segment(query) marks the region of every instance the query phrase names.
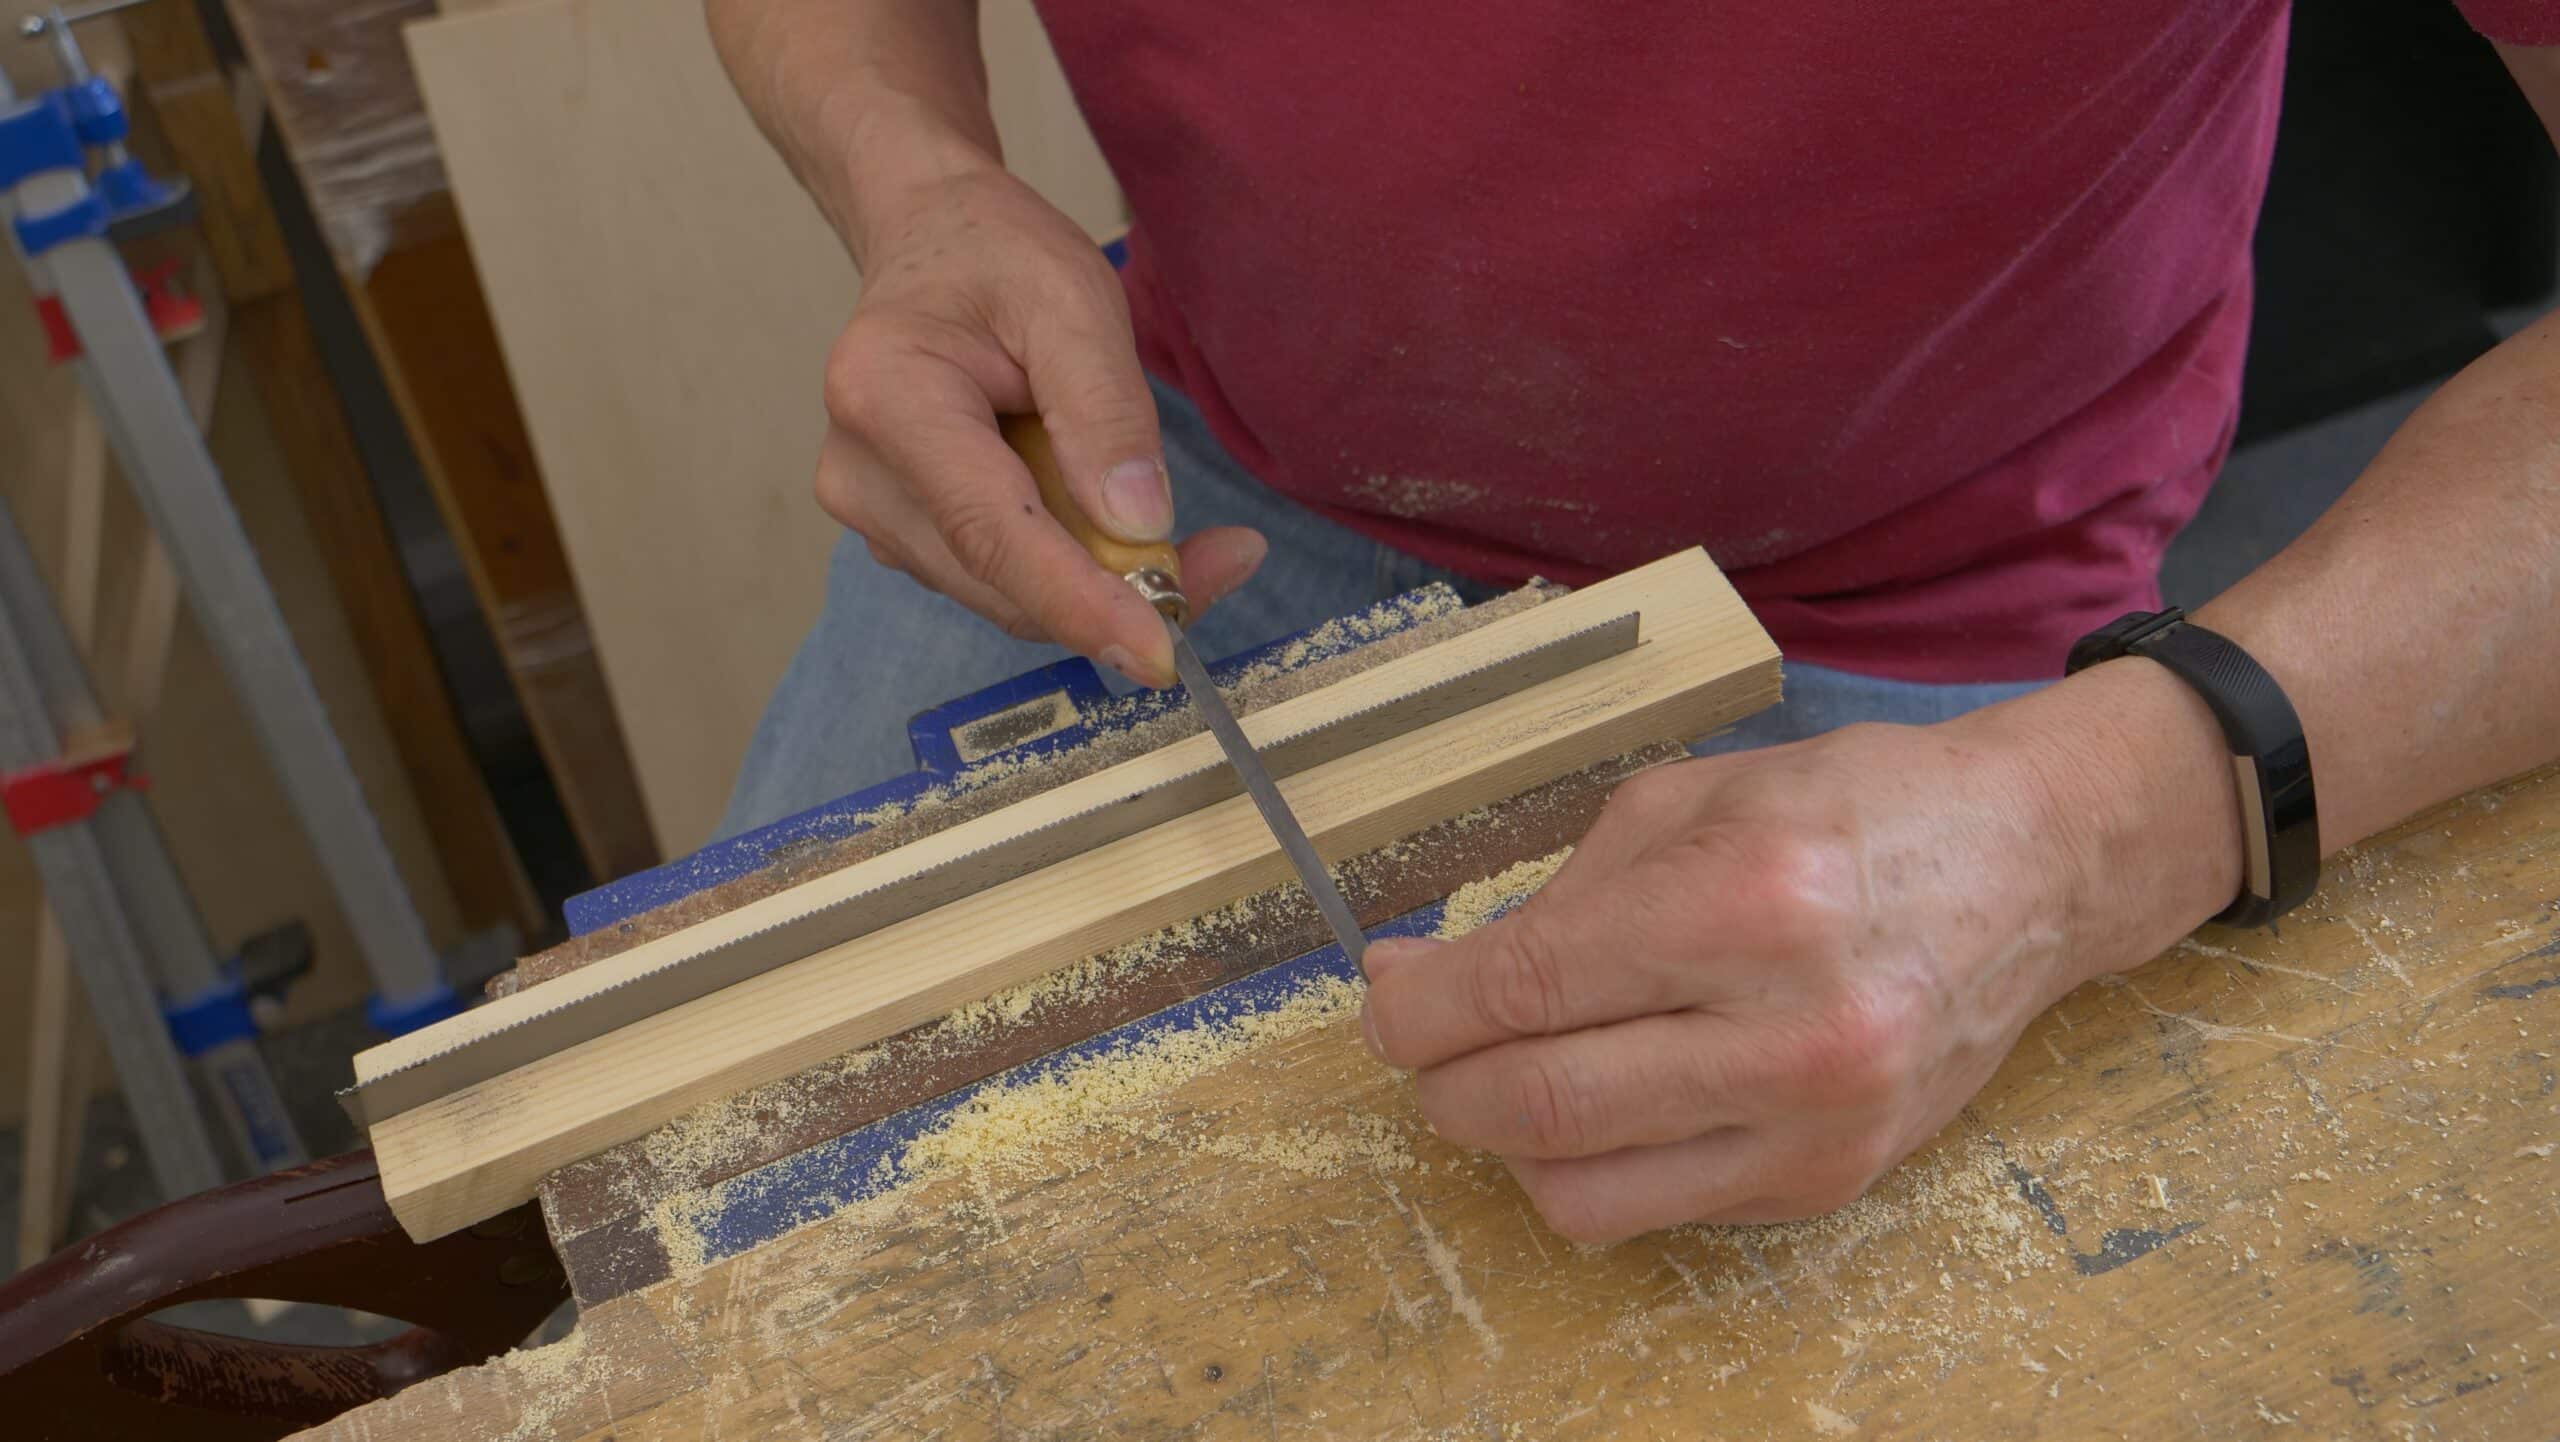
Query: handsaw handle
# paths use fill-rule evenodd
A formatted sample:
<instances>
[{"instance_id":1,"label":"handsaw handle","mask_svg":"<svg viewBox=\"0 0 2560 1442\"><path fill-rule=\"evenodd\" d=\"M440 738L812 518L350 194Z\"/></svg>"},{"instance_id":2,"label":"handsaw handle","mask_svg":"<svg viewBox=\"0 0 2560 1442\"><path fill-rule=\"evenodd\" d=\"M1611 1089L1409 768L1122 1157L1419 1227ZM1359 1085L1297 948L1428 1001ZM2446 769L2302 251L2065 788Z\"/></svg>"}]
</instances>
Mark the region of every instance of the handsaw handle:
<instances>
[{"instance_id":1,"label":"handsaw handle","mask_svg":"<svg viewBox=\"0 0 2560 1442\"><path fill-rule=\"evenodd\" d=\"M429 1376L485 1361L520 1343L569 1293L568 1281L533 1202L428 1244L410 1243L386 1200L370 1150L339 1156L164 1204L0 1282L0 1407L10 1437L145 1442L169 1438L266 1439L309 1427ZM256 1297L353 1307L409 1322L413 1329L380 1343L341 1347L299 1345L225 1336L152 1320L153 1312L191 1300Z\"/></svg>"},{"instance_id":2,"label":"handsaw handle","mask_svg":"<svg viewBox=\"0 0 2560 1442\"><path fill-rule=\"evenodd\" d=\"M1101 567L1129 580L1153 606L1180 621L1188 610L1180 589L1180 563L1177 551L1169 542L1131 543L1109 535L1091 520L1069 491L1049 434L1038 416L1025 414L999 417L1001 434L1032 475L1045 508Z\"/></svg>"}]
</instances>

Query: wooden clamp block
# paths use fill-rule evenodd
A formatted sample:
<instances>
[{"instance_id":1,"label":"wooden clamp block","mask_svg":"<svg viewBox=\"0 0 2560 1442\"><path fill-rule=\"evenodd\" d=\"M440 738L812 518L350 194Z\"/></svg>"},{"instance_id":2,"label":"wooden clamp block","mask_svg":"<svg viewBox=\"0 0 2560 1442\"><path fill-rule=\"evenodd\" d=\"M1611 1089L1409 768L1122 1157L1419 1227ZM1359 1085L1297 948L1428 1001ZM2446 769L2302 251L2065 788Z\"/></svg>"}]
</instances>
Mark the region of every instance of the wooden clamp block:
<instances>
[{"instance_id":1,"label":"wooden clamp block","mask_svg":"<svg viewBox=\"0 0 2560 1442\"><path fill-rule=\"evenodd\" d=\"M390 1206L413 1237L431 1240L526 1200L549 1172L645 1133L696 1104L777 1079L1043 973L1286 880L1288 866L1248 800L1237 796L893 924L383 1120L371 1129ZM1642 641L1633 649L1285 779L1281 787L1319 850L1335 858L1365 851L1653 740L1699 736L1777 700L1778 651L1703 551L1689 550L1255 713L1245 729L1262 739L1361 708L1631 610L1641 614ZM358 1056L360 1082L502 1026L519 1010L544 1008L862 887L985 842L988 833L1037 825L1191 768L1215 741L1200 735L718 917Z\"/></svg>"}]
</instances>

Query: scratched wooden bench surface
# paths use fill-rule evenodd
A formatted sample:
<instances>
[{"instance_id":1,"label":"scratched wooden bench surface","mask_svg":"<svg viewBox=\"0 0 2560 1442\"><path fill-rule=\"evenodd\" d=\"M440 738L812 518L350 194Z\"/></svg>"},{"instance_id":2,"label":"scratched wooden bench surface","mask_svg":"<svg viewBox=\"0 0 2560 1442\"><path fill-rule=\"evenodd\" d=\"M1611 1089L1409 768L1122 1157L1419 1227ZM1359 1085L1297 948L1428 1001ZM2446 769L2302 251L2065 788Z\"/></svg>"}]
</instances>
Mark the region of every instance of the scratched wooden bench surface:
<instances>
[{"instance_id":1,"label":"scratched wooden bench surface","mask_svg":"<svg viewBox=\"0 0 2560 1442\"><path fill-rule=\"evenodd\" d=\"M2128 978L2082 988L2035 1024L1991 1085L1946 1133L1847 1214L1783 1228L1682 1230L1603 1250L1576 1249L1543 1232L1499 1167L1431 1139L1399 1078L1369 1061L1345 1022L1255 1048L1009 1170L954 1172L587 1310L572 1341L429 1383L321 1429L321 1437L811 1438L1061 1436L2371 1437L2549 1438L2560 1411L2560 771L2547 771L2445 807L2348 856L2280 938L2207 931Z\"/></svg>"}]
</instances>

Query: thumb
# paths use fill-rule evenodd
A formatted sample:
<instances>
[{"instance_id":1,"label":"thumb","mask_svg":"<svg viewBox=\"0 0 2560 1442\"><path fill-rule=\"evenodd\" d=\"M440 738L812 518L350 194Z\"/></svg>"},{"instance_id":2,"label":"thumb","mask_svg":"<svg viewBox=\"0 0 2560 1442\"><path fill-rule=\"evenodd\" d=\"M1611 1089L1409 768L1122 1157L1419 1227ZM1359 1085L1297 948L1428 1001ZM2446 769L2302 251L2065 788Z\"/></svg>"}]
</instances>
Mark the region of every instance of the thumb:
<instances>
[{"instance_id":1,"label":"thumb","mask_svg":"<svg viewBox=\"0 0 2560 1442\"><path fill-rule=\"evenodd\" d=\"M1125 542L1169 541L1174 533L1174 515L1156 410L1124 315L1091 324L1051 323L1029 348L1025 368L1036 408L1049 431L1069 494L1100 529Z\"/></svg>"}]
</instances>

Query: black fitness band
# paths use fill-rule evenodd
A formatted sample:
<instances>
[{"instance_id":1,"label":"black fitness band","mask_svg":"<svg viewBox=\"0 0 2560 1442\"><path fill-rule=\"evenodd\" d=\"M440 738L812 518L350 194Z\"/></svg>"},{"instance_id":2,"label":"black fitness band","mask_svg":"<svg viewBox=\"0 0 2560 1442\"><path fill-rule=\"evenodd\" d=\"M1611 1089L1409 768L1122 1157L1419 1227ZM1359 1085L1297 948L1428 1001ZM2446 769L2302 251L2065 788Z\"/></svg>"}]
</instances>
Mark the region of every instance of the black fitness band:
<instances>
[{"instance_id":1,"label":"black fitness band","mask_svg":"<svg viewBox=\"0 0 2560 1442\"><path fill-rule=\"evenodd\" d=\"M2212 920L2226 926L2264 926L2301 903L2316 889L2321 854L2310 756L2299 718L2276 681L2238 645L2216 633L2188 623L2182 610L2175 607L2155 613L2129 613L2075 642L2067 657L2066 675L2121 656L2143 656L2162 665L2197 691L2219 720L2232 751L2245 833L2245 879L2239 898Z\"/></svg>"}]
</instances>

